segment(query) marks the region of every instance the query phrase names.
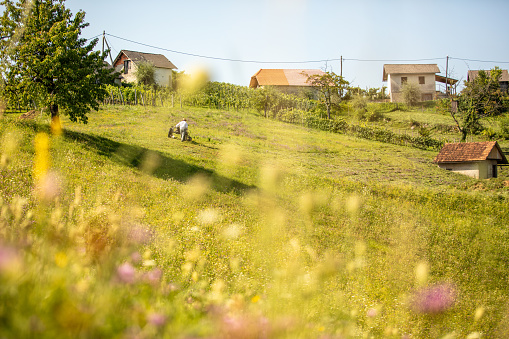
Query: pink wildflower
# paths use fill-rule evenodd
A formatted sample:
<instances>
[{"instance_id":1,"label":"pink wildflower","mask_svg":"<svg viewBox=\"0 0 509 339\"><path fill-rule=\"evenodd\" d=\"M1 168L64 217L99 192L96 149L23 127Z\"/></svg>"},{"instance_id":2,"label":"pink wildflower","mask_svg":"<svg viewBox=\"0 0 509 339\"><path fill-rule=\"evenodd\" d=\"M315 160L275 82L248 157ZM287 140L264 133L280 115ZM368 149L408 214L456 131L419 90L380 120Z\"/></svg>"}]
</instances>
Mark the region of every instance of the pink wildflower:
<instances>
[{"instance_id":1,"label":"pink wildflower","mask_svg":"<svg viewBox=\"0 0 509 339\"><path fill-rule=\"evenodd\" d=\"M164 326L167 320L167 318L164 314L156 313L152 313L147 316L147 322L151 324L158 327Z\"/></svg>"},{"instance_id":2,"label":"pink wildflower","mask_svg":"<svg viewBox=\"0 0 509 339\"><path fill-rule=\"evenodd\" d=\"M156 284L159 283L162 277L162 270L158 268L156 268L146 273L145 277L148 282L152 284Z\"/></svg>"},{"instance_id":3,"label":"pink wildflower","mask_svg":"<svg viewBox=\"0 0 509 339\"><path fill-rule=\"evenodd\" d=\"M2 272L9 271L15 269L19 266L20 262L20 257L16 249L12 247L8 247L2 246L0 244L0 273Z\"/></svg>"},{"instance_id":4,"label":"pink wildflower","mask_svg":"<svg viewBox=\"0 0 509 339\"><path fill-rule=\"evenodd\" d=\"M134 267L130 264L129 263L125 263L118 267L117 272L117 276L120 281L124 283L131 284L135 282L135 276L136 272Z\"/></svg>"},{"instance_id":5,"label":"pink wildflower","mask_svg":"<svg viewBox=\"0 0 509 339\"><path fill-rule=\"evenodd\" d=\"M437 314L445 311L451 308L456 302L457 297L455 288L451 285L447 284L442 284L425 288L417 292L413 300L413 308L416 312L430 314Z\"/></svg>"}]
</instances>

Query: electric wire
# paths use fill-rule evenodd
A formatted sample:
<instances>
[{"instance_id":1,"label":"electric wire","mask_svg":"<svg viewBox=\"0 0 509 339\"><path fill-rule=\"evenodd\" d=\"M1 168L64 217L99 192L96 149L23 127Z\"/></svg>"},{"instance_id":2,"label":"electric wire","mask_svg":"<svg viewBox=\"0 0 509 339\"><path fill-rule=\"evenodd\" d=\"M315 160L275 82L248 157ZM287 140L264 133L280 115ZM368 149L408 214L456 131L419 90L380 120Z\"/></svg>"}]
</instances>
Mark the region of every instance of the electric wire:
<instances>
[{"instance_id":1,"label":"electric wire","mask_svg":"<svg viewBox=\"0 0 509 339\"><path fill-rule=\"evenodd\" d=\"M383 62L387 63L392 62L417 62L430 61L445 60L446 57L427 58L415 59L371 59L349 58L335 58L316 60L294 61L272 61L254 60L236 59L212 56L205 55L186 52L165 48L148 44L106 33L103 33L105 35L128 42L147 47L173 53L183 55L214 60L245 63L266 64L299 64L322 63L338 61L369 62ZM509 61L498 61L478 60L453 57L447 57L451 60L456 60L486 63L497 63L504 64L509 63ZM91 39L98 38L101 34Z\"/></svg>"}]
</instances>

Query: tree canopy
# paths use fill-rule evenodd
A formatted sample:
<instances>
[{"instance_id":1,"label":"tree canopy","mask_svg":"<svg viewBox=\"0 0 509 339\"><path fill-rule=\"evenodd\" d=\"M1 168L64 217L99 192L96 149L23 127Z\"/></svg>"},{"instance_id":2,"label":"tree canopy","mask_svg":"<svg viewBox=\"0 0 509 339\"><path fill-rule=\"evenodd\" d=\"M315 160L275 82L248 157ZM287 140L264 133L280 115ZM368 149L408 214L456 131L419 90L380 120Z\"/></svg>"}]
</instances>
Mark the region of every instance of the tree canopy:
<instances>
[{"instance_id":1,"label":"tree canopy","mask_svg":"<svg viewBox=\"0 0 509 339\"><path fill-rule=\"evenodd\" d=\"M410 106L413 106L417 104L421 99L421 92L420 88L418 84L413 82L407 82L403 84L402 89L402 94L404 102Z\"/></svg>"},{"instance_id":2,"label":"tree canopy","mask_svg":"<svg viewBox=\"0 0 509 339\"><path fill-rule=\"evenodd\" d=\"M153 63L148 61L143 61L145 62L139 62L137 65L136 74L135 72L137 82L138 84L147 85L153 86L156 85L155 76L155 67Z\"/></svg>"},{"instance_id":3,"label":"tree canopy","mask_svg":"<svg viewBox=\"0 0 509 339\"><path fill-rule=\"evenodd\" d=\"M500 79L502 72L500 68L496 67L489 71L479 71L478 76L472 80L465 83L465 87L457 98L458 106L457 110L452 109L449 101L443 101L439 106L440 109L449 113L456 123L458 128L462 134L462 141L465 141L468 134L476 134L484 130L484 128L481 122L483 118L490 117L499 116L507 110L507 106L503 96L505 96L500 89L499 79Z\"/></svg>"},{"instance_id":4,"label":"tree canopy","mask_svg":"<svg viewBox=\"0 0 509 339\"><path fill-rule=\"evenodd\" d=\"M64 5L65 0L19 0L15 2L11 0L4 0L0 2L5 8L0 21L0 28L5 39L0 42L1 74L3 83L1 89L3 98L7 104L20 103L24 105L32 105L49 108L52 118L59 116L60 110L74 121L87 122L87 113L92 109L98 110L100 101L107 95L104 84L113 82L113 69L106 67L103 54L93 50L99 39L88 41L80 37L82 30L89 25L84 20L86 12L78 11L74 16Z\"/></svg>"},{"instance_id":5,"label":"tree canopy","mask_svg":"<svg viewBox=\"0 0 509 339\"><path fill-rule=\"evenodd\" d=\"M308 81L314 88L318 90L322 97L324 101L326 106L328 119L332 118L331 117L331 108L333 103L336 98L340 102L345 92L346 94L346 89L348 88L349 82L345 80L342 76L337 75L332 72L324 72L326 73L312 75L308 77Z\"/></svg>"}]
</instances>

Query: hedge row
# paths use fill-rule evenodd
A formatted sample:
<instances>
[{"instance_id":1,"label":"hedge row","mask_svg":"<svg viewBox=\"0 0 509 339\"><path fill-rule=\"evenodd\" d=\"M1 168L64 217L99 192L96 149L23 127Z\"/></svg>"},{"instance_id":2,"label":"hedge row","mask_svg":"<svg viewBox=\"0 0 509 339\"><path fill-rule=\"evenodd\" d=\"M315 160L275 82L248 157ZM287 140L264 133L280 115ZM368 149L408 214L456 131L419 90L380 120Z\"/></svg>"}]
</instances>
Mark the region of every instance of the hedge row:
<instances>
[{"instance_id":1,"label":"hedge row","mask_svg":"<svg viewBox=\"0 0 509 339\"><path fill-rule=\"evenodd\" d=\"M425 136L413 136L405 134L399 134L383 128L366 126L353 124L348 124L344 119L324 119L309 114L303 111L293 110L284 110L275 115L275 119L285 122L302 125L307 127L335 133L339 133L346 134L365 139L394 144L414 147L427 150L439 150L443 147L444 142Z\"/></svg>"}]
</instances>

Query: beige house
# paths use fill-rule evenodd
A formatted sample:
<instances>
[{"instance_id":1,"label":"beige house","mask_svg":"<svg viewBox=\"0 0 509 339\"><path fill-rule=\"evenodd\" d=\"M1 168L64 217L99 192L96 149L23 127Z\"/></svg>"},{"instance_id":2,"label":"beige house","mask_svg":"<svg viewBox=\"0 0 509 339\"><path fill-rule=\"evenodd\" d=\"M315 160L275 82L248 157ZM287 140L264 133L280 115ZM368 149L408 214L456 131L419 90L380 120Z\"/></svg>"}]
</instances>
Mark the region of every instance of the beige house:
<instances>
[{"instance_id":1,"label":"beige house","mask_svg":"<svg viewBox=\"0 0 509 339\"><path fill-rule=\"evenodd\" d=\"M497 178L497 166L509 164L507 160L496 140L491 142L452 143L445 144L433 162L438 164L440 168L463 174L478 179Z\"/></svg>"},{"instance_id":2,"label":"beige house","mask_svg":"<svg viewBox=\"0 0 509 339\"><path fill-rule=\"evenodd\" d=\"M432 100L435 98L436 90L436 74L441 72L436 64L385 64L383 68L383 81L387 83L387 87L391 102L403 102L402 92L402 87L406 82L419 84L421 92L421 100L424 101Z\"/></svg>"},{"instance_id":3,"label":"beige house","mask_svg":"<svg viewBox=\"0 0 509 339\"><path fill-rule=\"evenodd\" d=\"M136 74L137 64L144 62L149 62L153 64L155 69L155 81L158 86L170 86L172 82L172 70L177 68L174 64L169 61L164 55L138 52L134 51L122 50L115 59L113 63L114 70L121 73L119 81L123 82L132 83L136 83Z\"/></svg>"},{"instance_id":4,"label":"beige house","mask_svg":"<svg viewBox=\"0 0 509 339\"><path fill-rule=\"evenodd\" d=\"M323 75L326 73L317 69L260 69L256 74L252 76L249 87L254 88L258 88L266 86L272 86L287 93L297 93L304 90L313 90L311 83L307 81L309 76L318 75Z\"/></svg>"}]
</instances>

